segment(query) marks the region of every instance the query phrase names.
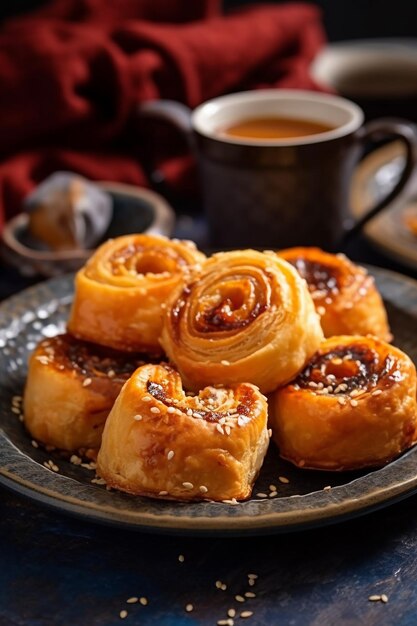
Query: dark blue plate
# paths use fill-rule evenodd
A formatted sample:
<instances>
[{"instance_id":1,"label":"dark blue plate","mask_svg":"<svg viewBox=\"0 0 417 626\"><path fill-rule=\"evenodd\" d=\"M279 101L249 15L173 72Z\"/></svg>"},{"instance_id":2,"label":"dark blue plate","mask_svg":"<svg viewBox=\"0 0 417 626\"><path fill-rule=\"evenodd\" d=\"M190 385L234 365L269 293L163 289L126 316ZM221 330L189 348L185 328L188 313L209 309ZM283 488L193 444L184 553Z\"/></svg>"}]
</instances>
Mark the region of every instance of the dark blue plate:
<instances>
[{"instance_id":1,"label":"dark blue plate","mask_svg":"<svg viewBox=\"0 0 417 626\"><path fill-rule=\"evenodd\" d=\"M28 355L41 337L53 335L63 330L71 302L73 276L47 281L25 291L3 303L0 310L0 482L10 488L60 511L74 514L89 520L141 530L188 534L243 535L284 532L341 521L388 505L417 492L417 446L390 464L374 471L342 473L317 472L298 469L279 458L276 448L272 444L250 500L234 505L219 503L180 503L147 499L107 490L103 486L91 483L94 473L85 468L73 465L56 453L33 447L16 410L12 408L12 397L22 394L26 376ZM371 268L385 301L396 344L405 351L417 362L417 283L398 274ZM272 498L258 498L257 493L269 493L269 484L277 485L279 496ZM57 474L42 465L50 458L60 468ZM278 476L288 477L288 484L280 483ZM322 490L326 486L331 486L331 490Z\"/></svg>"}]
</instances>

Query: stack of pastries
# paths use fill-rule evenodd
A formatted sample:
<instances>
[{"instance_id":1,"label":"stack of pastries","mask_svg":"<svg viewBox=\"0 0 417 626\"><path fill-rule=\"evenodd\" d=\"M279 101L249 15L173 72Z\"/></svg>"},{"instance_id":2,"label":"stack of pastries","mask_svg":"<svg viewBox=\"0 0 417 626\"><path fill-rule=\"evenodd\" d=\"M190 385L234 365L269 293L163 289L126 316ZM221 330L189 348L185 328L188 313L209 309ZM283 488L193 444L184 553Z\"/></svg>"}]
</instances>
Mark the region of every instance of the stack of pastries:
<instances>
[{"instance_id":1,"label":"stack of pastries","mask_svg":"<svg viewBox=\"0 0 417 626\"><path fill-rule=\"evenodd\" d=\"M100 247L76 276L74 298L66 334L40 342L31 357L24 399L25 424L30 434L42 443L75 453L97 453L97 472L109 486L133 494L170 499L232 501L249 497L267 451L271 433L282 457L302 468L345 470L385 464L415 443L417 426L416 371L409 357L389 344L391 336L384 305L371 276L341 255L332 255L315 248L294 248L277 253L246 250L217 253L207 259L192 243L139 234L112 239Z\"/></svg>"}]
</instances>

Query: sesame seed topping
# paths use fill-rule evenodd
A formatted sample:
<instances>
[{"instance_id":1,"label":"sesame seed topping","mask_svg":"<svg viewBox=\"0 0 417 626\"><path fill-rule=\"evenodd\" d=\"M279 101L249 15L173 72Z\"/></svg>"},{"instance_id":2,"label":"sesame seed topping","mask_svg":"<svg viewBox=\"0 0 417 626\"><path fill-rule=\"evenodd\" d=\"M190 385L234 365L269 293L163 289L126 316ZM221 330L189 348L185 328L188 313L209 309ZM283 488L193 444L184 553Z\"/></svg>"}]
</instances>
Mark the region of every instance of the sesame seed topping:
<instances>
[{"instance_id":1,"label":"sesame seed topping","mask_svg":"<svg viewBox=\"0 0 417 626\"><path fill-rule=\"evenodd\" d=\"M19 415L20 415L20 411L21 412L19 408L15 407L11 407L11 410L14 414Z\"/></svg>"},{"instance_id":2,"label":"sesame seed topping","mask_svg":"<svg viewBox=\"0 0 417 626\"><path fill-rule=\"evenodd\" d=\"M275 497L279 494L278 493L277 491L272 491L270 492L268 497L271 498Z\"/></svg>"},{"instance_id":3,"label":"sesame seed topping","mask_svg":"<svg viewBox=\"0 0 417 626\"><path fill-rule=\"evenodd\" d=\"M160 409L157 407L154 406L150 408L150 412L154 414L160 414Z\"/></svg>"},{"instance_id":4,"label":"sesame seed topping","mask_svg":"<svg viewBox=\"0 0 417 626\"><path fill-rule=\"evenodd\" d=\"M185 606L185 610L186 612L190 612L193 611L194 608L192 604L190 603Z\"/></svg>"},{"instance_id":5,"label":"sesame seed topping","mask_svg":"<svg viewBox=\"0 0 417 626\"><path fill-rule=\"evenodd\" d=\"M160 496L164 496L168 495L168 491L164 490L160 491L159 491L158 495Z\"/></svg>"},{"instance_id":6,"label":"sesame seed topping","mask_svg":"<svg viewBox=\"0 0 417 626\"><path fill-rule=\"evenodd\" d=\"M290 482L289 479L283 476L279 476L278 479L281 483L288 484Z\"/></svg>"},{"instance_id":7,"label":"sesame seed topping","mask_svg":"<svg viewBox=\"0 0 417 626\"><path fill-rule=\"evenodd\" d=\"M74 454L70 457L70 462L75 465L81 465L82 461L82 459L78 456Z\"/></svg>"},{"instance_id":8,"label":"sesame seed topping","mask_svg":"<svg viewBox=\"0 0 417 626\"><path fill-rule=\"evenodd\" d=\"M245 597L250 598L255 598L256 596L257 595L253 592L247 591L249 592L245 592Z\"/></svg>"},{"instance_id":9,"label":"sesame seed topping","mask_svg":"<svg viewBox=\"0 0 417 626\"><path fill-rule=\"evenodd\" d=\"M145 402L150 402L152 398L149 395L145 395L142 397L142 401Z\"/></svg>"},{"instance_id":10,"label":"sesame seed topping","mask_svg":"<svg viewBox=\"0 0 417 626\"><path fill-rule=\"evenodd\" d=\"M36 440L32 440L31 443L31 445L35 448L39 448L39 445L37 441Z\"/></svg>"},{"instance_id":11,"label":"sesame seed topping","mask_svg":"<svg viewBox=\"0 0 417 626\"><path fill-rule=\"evenodd\" d=\"M387 603L388 601L388 596L385 594L381 594L381 600L383 603Z\"/></svg>"},{"instance_id":12,"label":"sesame seed topping","mask_svg":"<svg viewBox=\"0 0 417 626\"><path fill-rule=\"evenodd\" d=\"M276 485L272 484L271 485L270 483L269 488L272 491L276 491L277 489Z\"/></svg>"},{"instance_id":13,"label":"sesame seed topping","mask_svg":"<svg viewBox=\"0 0 417 626\"><path fill-rule=\"evenodd\" d=\"M123 611L120 611L119 615L121 619L125 619L128 615L128 612L125 610L121 610Z\"/></svg>"},{"instance_id":14,"label":"sesame seed topping","mask_svg":"<svg viewBox=\"0 0 417 626\"><path fill-rule=\"evenodd\" d=\"M268 429L268 435L270 439L272 436L272 429Z\"/></svg>"},{"instance_id":15,"label":"sesame seed topping","mask_svg":"<svg viewBox=\"0 0 417 626\"><path fill-rule=\"evenodd\" d=\"M232 608L230 609L228 609L227 613L228 617L233 618L236 616L236 610Z\"/></svg>"},{"instance_id":16,"label":"sesame seed topping","mask_svg":"<svg viewBox=\"0 0 417 626\"><path fill-rule=\"evenodd\" d=\"M323 316L326 312L325 308L322 306L318 306L316 310L317 310L318 315Z\"/></svg>"},{"instance_id":17,"label":"sesame seed topping","mask_svg":"<svg viewBox=\"0 0 417 626\"><path fill-rule=\"evenodd\" d=\"M131 597L125 601L129 604L133 604L138 602L138 597Z\"/></svg>"},{"instance_id":18,"label":"sesame seed topping","mask_svg":"<svg viewBox=\"0 0 417 626\"><path fill-rule=\"evenodd\" d=\"M200 485L202 486L199 486L199 491L204 494L208 492L208 488L204 485Z\"/></svg>"},{"instance_id":19,"label":"sesame seed topping","mask_svg":"<svg viewBox=\"0 0 417 626\"><path fill-rule=\"evenodd\" d=\"M146 606L148 603L148 599L145 597L141 597L139 598L139 602L142 606Z\"/></svg>"},{"instance_id":20,"label":"sesame seed topping","mask_svg":"<svg viewBox=\"0 0 417 626\"><path fill-rule=\"evenodd\" d=\"M381 596L379 595L372 595L368 597L368 600L372 602L380 601L381 600Z\"/></svg>"},{"instance_id":21,"label":"sesame seed topping","mask_svg":"<svg viewBox=\"0 0 417 626\"><path fill-rule=\"evenodd\" d=\"M358 406L358 401L354 399L352 399L350 400L350 404L353 408L354 407Z\"/></svg>"},{"instance_id":22,"label":"sesame seed topping","mask_svg":"<svg viewBox=\"0 0 417 626\"><path fill-rule=\"evenodd\" d=\"M169 406L167 410L168 413L175 413L176 411L175 407Z\"/></svg>"},{"instance_id":23,"label":"sesame seed topping","mask_svg":"<svg viewBox=\"0 0 417 626\"><path fill-rule=\"evenodd\" d=\"M143 418L143 416L138 414L136 415L132 418L136 421L141 421Z\"/></svg>"},{"instance_id":24,"label":"sesame seed topping","mask_svg":"<svg viewBox=\"0 0 417 626\"><path fill-rule=\"evenodd\" d=\"M84 380L82 384L83 387L87 387L88 386L92 383L92 379L91 378L88 378L84 379Z\"/></svg>"},{"instance_id":25,"label":"sesame seed topping","mask_svg":"<svg viewBox=\"0 0 417 626\"><path fill-rule=\"evenodd\" d=\"M346 399L343 397L339 397L337 400L338 403L342 406L346 404Z\"/></svg>"},{"instance_id":26,"label":"sesame seed topping","mask_svg":"<svg viewBox=\"0 0 417 626\"><path fill-rule=\"evenodd\" d=\"M221 363L221 365L228 366L230 365L230 362L227 360L222 360Z\"/></svg>"},{"instance_id":27,"label":"sesame seed topping","mask_svg":"<svg viewBox=\"0 0 417 626\"><path fill-rule=\"evenodd\" d=\"M167 455L167 459L170 460L174 457L175 452L172 450L170 450Z\"/></svg>"},{"instance_id":28,"label":"sesame seed topping","mask_svg":"<svg viewBox=\"0 0 417 626\"><path fill-rule=\"evenodd\" d=\"M255 495L259 498L266 498L268 497L266 493L260 492Z\"/></svg>"},{"instance_id":29,"label":"sesame seed topping","mask_svg":"<svg viewBox=\"0 0 417 626\"><path fill-rule=\"evenodd\" d=\"M113 378L115 376L115 372L114 370L110 370L107 372L107 376L110 378Z\"/></svg>"},{"instance_id":30,"label":"sesame seed topping","mask_svg":"<svg viewBox=\"0 0 417 626\"><path fill-rule=\"evenodd\" d=\"M328 485L324 487L323 488L324 491L328 491L331 490L332 487L329 485Z\"/></svg>"},{"instance_id":31,"label":"sesame seed topping","mask_svg":"<svg viewBox=\"0 0 417 626\"><path fill-rule=\"evenodd\" d=\"M236 595L235 598L236 601L241 603L245 602L245 598L244 597L240 595Z\"/></svg>"},{"instance_id":32,"label":"sesame seed topping","mask_svg":"<svg viewBox=\"0 0 417 626\"><path fill-rule=\"evenodd\" d=\"M183 482L182 485L184 488L190 490L194 488L194 485L190 482Z\"/></svg>"},{"instance_id":33,"label":"sesame seed topping","mask_svg":"<svg viewBox=\"0 0 417 626\"><path fill-rule=\"evenodd\" d=\"M253 614L253 612L251 611L244 611L240 613L240 617L243 618L247 618L252 616Z\"/></svg>"},{"instance_id":34,"label":"sesame seed topping","mask_svg":"<svg viewBox=\"0 0 417 626\"><path fill-rule=\"evenodd\" d=\"M381 394L382 394L382 390L380 389L378 389L374 391L370 394L373 396L377 396Z\"/></svg>"},{"instance_id":35,"label":"sesame seed topping","mask_svg":"<svg viewBox=\"0 0 417 626\"><path fill-rule=\"evenodd\" d=\"M254 580L258 579L258 575L256 574L251 573L247 574L248 579L254 579Z\"/></svg>"}]
</instances>

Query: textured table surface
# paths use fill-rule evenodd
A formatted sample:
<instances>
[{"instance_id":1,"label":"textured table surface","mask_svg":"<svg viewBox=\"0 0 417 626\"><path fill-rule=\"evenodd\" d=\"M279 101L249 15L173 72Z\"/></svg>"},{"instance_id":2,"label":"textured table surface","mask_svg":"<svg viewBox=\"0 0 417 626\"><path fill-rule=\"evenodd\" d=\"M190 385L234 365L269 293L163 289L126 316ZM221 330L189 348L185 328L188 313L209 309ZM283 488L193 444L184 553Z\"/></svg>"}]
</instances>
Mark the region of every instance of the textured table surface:
<instances>
[{"instance_id":1,"label":"textured table surface","mask_svg":"<svg viewBox=\"0 0 417 626\"><path fill-rule=\"evenodd\" d=\"M52 511L0 487L0 626L110 626L114 624L145 626L208 626L227 619L227 610L235 609L234 624L276 626L285 625L299 626L416 625L417 619L417 496L373 514L347 523L291 535L238 539L173 537L138 533L90 524ZM0 271L0 297L24 287L26 283L2 267ZM364 246L347 251L352 258L396 269L392 264ZM125 603L131 597L147 597L147 605ZM234 598L249 591L257 595L241 603ZM387 595L388 602L370 601L369 596ZM255 585L249 587L247 574L258 574ZM216 580L226 584L226 589L217 589ZM248 618L240 618L242 611L253 612ZM194 605L191 613L184 610L187 604ZM124 620L119 616L121 611L129 612Z\"/></svg>"}]
</instances>

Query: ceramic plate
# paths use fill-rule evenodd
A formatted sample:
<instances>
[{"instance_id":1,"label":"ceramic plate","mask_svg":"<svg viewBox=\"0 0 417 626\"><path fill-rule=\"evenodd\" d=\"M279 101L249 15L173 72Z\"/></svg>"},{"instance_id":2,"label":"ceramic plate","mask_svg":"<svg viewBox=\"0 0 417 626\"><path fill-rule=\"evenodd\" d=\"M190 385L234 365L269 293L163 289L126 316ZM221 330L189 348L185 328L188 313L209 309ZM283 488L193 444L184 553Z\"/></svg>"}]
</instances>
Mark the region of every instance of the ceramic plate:
<instances>
[{"instance_id":1,"label":"ceramic plate","mask_svg":"<svg viewBox=\"0 0 417 626\"><path fill-rule=\"evenodd\" d=\"M0 482L14 490L60 511L75 514L85 519L143 530L174 532L186 534L250 534L282 532L339 521L377 509L417 492L417 446L380 470L357 473L330 473L297 469L279 458L276 447L272 444L250 500L236 505L220 503L178 503L158 501L107 490L103 486L90 483L95 474L86 468L73 465L56 453L33 447L12 401L14 396L21 395L25 381L27 357L40 338L54 335L63 330L72 297L72 277L51 280L29 289L3 303L0 310ZM406 351L417 363L417 283L394 273L372 268L385 300L397 345ZM261 493L269 494L269 484L277 485L279 495L274 498L257 497ZM59 468L58 474L44 467L43 463L51 458ZM288 483L280 482L279 477L287 477Z\"/></svg>"},{"instance_id":2,"label":"ceramic plate","mask_svg":"<svg viewBox=\"0 0 417 626\"><path fill-rule=\"evenodd\" d=\"M417 269L417 234L413 234L406 224L407 215L413 215L417 224L417 171L413 176L406 192L402 196L364 226L364 233L368 239L387 256L413 269ZM400 142L392 142L370 153L359 165L354 175L352 183L351 200L353 215L357 217L363 214L367 209L385 196L391 191L398 180L404 166L404 148Z\"/></svg>"}]
</instances>

